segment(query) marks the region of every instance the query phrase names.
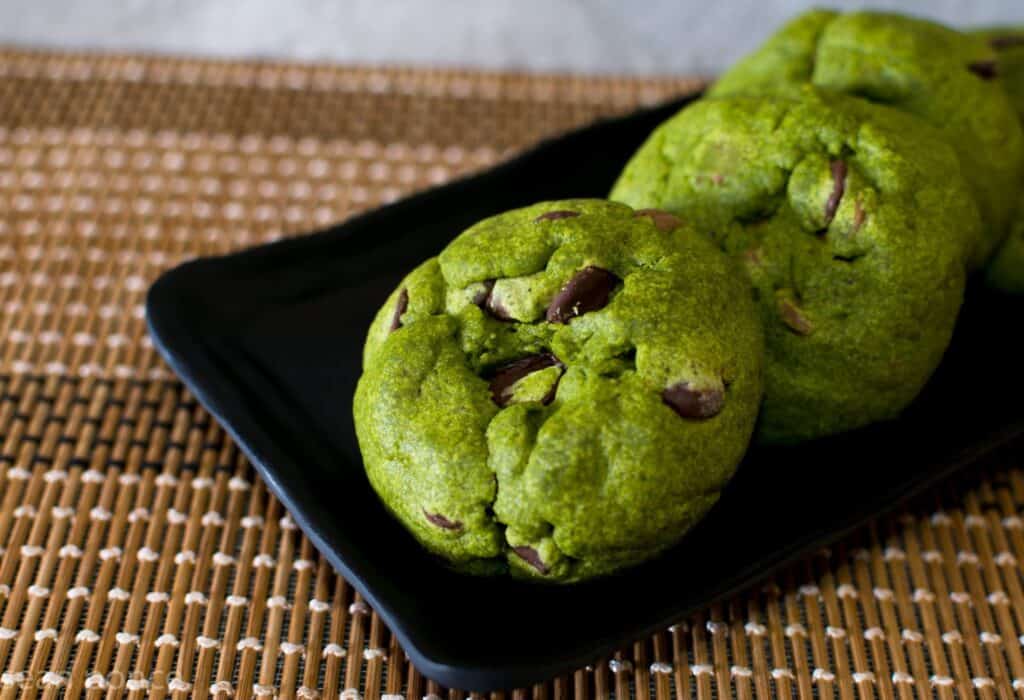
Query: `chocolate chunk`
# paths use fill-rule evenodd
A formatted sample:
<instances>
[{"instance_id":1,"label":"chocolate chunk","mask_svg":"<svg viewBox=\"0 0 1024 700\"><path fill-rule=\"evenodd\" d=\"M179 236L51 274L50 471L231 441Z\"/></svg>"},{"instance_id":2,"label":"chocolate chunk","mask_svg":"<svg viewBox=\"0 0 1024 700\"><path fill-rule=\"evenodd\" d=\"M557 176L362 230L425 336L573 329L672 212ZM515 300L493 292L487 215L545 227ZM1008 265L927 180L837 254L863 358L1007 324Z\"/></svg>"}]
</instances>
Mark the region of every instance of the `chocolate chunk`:
<instances>
[{"instance_id":1,"label":"chocolate chunk","mask_svg":"<svg viewBox=\"0 0 1024 700\"><path fill-rule=\"evenodd\" d=\"M533 222L538 222L578 217L581 213L570 210L553 210L540 215L535 218Z\"/></svg>"},{"instance_id":2,"label":"chocolate chunk","mask_svg":"<svg viewBox=\"0 0 1024 700\"><path fill-rule=\"evenodd\" d=\"M472 300L473 304L483 309L484 309L491 295L495 283L495 279L490 279L483 282L483 288L475 294Z\"/></svg>"},{"instance_id":3,"label":"chocolate chunk","mask_svg":"<svg viewBox=\"0 0 1024 700\"><path fill-rule=\"evenodd\" d=\"M493 295L495 280L491 279L483 282L484 288L473 297L472 302L486 313L495 318L502 321L509 321L514 320L499 300L495 299Z\"/></svg>"},{"instance_id":4,"label":"chocolate chunk","mask_svg":"<svg viewBox=\"0 0 1024 700\"><path fill-rule=\"evenodd\" d=\"M548 574L549 570L542 560L536 549L527 546L512 547L512 551L520 558L529 564L543 575Z\"/></svg>"},{"instance_id":5,"label":"chocolate chunk","mask_svg":"<svg viewBox=\"0 0 1024 700\"><path fill-rule=\"evenodd\" d=\"M1002 50L1020 46L1024 46L1024 35L1004 35L991 38L989 42L990 46L996 50Z\"/></svg>"},{"instance_id":6,"label":"chocolate chunk","mask_svg":"<svg viewBox=\"0 0 1024 700\"><path fill-rule=\"evenodd\" d=\"M409 299L407 289L403 288L400 292L390 326L390 333L402 327L401 317L407 310Z\"/></svg>"},{"instance_id":7,"label":"chocolate chunk","mask_svg":"<svg viewBox=\"0 0 1024 700\"><path fill-rule=\"evenodd\" d=\"M777 309L781 319L785 325L797 334L805 336L810 334L813 330L813 325L807 317L803 314L803 310L791 300L782 296L777 302Z\"/></svg>"},{"instance_id":8,"label":"chocolate chunk","mask_svg":"<svg viewBox=\"0 0 1024 700\"><path fill-rule=\"evenodd\" d=\"M845 161L839 160L831 161L831 171L833 182L833 189L826 202L825 207L825 225L826 227L831 223L840 204L845 191L845 186L847 174L847 166Z\"/></svg>"},{"instance_id":9,"label":"chocolate chunk","mask_svg":"<svg viewBox=\"0 0 1024 700\"><path fill-rule=\"evenodd\" d=\"M603 308L607 304L611 292L620 280L615 274L607 270L593 266L589 266L580 271L557 293L547 309L546 318L548 322L565 324L571 319L585 313Z\"/></svg>"},{"instance_id":10,"label":"chocolate chunk","mask_svg":"<svg viewBox=\"0 0 1024 700\"><path fill-rule=\"evenodd\" d=\"M673 409L680 417L691 419L706 419L718 414L723 408L725 399L723 391L716 389L694 389L689 382L683 382L665 389L662 393L663 402Z\"/></svg>"},{"instance_id":11,"label":"chocolate chunk","mask_svg":"<svg viewBox=\"0 0 1024 700\"><path fill-rule=\"evenodd\" d=\"M509 391L516 382L528 375L555 366L561 367L565 365L552 353L542 353L537 355L528 356L504 365L498 368L491 377L490 384L492 399L498 406L503 407L507 406L513 396ZM554 398L557 381L555 385L544 398L542 402L546 405Z\"/></svg>"},{"instance_id":12,"label":"chocolate chunk","mask_svg":"<svg viewBox=\"0 0 1024 700\"><path fill-rule=\"evenodd\" d=\"M462 530L462 523L458 521L453 521L442 515L430 513L424 510L423 512L428 521L441 528L448 530Z\"/></svg>"},{"instance_id":13,"label":"chocolate chunk","mask_svg":"<svg viewBox=\"0 0 1024 700\"><path fill-rule=\"evenodd\" d=\"M985 60L969 63L967 67L973 73L984 80L991 80L998 76L998 68L996 62L992 60Z\"/></svg>"},{"instance_id":14,"label":"chocolate chunk","mask_svg":"<svg viewBox=\"0 0 1024 700\"><path fill-rule=\"evenodd\" d=\"M660 231L667 232L679 227L683 223L681 219L670 213L659 209L647 208L634 211L634 217L648 217Z\"/></svg>"}]
</instances>

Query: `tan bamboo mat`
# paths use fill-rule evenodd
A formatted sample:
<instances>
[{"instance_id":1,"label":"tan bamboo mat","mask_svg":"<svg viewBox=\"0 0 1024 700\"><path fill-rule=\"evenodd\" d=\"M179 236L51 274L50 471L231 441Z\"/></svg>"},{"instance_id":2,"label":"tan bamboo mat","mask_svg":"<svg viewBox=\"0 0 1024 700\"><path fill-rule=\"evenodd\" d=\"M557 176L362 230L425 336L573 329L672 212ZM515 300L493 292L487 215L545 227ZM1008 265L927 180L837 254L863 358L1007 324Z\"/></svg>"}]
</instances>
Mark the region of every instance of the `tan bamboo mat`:
<instances>
[{"instance_id":1,"label":"tan bamboo mat","mask_svg":"<svg viewBox=\"0 0 1024 700\"><path fill-rule=\"evenodd\" d=\"M234 697L463 698L463 692L439 688L412 669L380 620L316 553L224 433L162 365L145 334L142 303L146 287L161 271L192 256L223 252L295 234L494 162L547 134L697 88L700 81L562 77L443 71L362 69L0 51L0 671L0 698ZM840 697L845 698L1024 697L1024 606L1021 453L1008 451L916 503L754 589L561 679L495 697ZM820 497L830 498L826 464ZM480 639L493 632L481 620Z\"/></svg>"}]
</instances>

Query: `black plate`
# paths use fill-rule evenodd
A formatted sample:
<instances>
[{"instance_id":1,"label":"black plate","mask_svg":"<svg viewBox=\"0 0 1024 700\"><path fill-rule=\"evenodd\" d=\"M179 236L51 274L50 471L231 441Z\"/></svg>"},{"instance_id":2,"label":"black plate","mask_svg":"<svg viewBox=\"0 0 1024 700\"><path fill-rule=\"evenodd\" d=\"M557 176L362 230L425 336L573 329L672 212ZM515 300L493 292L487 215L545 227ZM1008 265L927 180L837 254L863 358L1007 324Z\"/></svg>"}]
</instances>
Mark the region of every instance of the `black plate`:
<instances>
[{"instance_id":1,"label":"black plate","mask_svg":"<svg viewBox=\"0 0 1024 700\"><path fill-rule=\"evenodd\" d=\"M405 273L474 221L507 209L545 199L605 195L623 163L654 126L685 104L683 100L575 131L479 175L410 198L310 236L280 242L230 256L193 261L164 274L150 290L147 305L151 335L170 364L211 413L220 420L316 546L382 616L421 672L447 686L478 690L527 685L580 666L746 586L790 560L823 545L931 483L1024 431L1024 373L1001 370L1017 366L1005 331L1016 310L1011 299L970 299L946 362L922 396L898 422L794 449L752 452L712 514L677 547L659 559L616 577L566 588L456 575L424 553L381 506L364 477L350 412L364 334L376 309Z\"/></svg>"}]
</instances>

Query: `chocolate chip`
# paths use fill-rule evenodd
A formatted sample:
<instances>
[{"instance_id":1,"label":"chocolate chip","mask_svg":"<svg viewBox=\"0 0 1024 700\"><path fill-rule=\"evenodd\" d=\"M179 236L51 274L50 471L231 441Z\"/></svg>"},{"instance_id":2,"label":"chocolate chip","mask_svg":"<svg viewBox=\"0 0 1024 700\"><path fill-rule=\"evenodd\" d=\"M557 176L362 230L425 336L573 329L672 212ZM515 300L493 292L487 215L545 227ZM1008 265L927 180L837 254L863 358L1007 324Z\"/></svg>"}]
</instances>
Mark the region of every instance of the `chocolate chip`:
<instances>
[{"instance_id":1,"label":"chocolate chip","mask_svg":"<svg viewBox=\"0 0 1024 700\"><path fill-rule=\"evenodd\" d=\"M1020 46L1024 46L1024 35L1004 35L991 38L988 42L993 49L1002 50Z\"/></svg>"},{"instance_id":2,"label":"chocolate chip","mask_svg":"<svg viewBox=\"0 0 1024 700\"><path fill-rule=\"evenodd\" d=\"M833 182L833 188L825 204L825 225L826 227L831 223L840 204L845 191L845 186L847 174L847 166L844 160L836 160L831 162L831 171Z\"/></svg>"},{"instance_id":3,"label":"chocolate chip","mask_svg":"<svg viewBox=\"0 0 1024 700\"><path fill-rule=\"evenodd\" d=\"M665 389L662 393L663 402L673 409L680 417L691 419L706 419L718 414L723 408L725 399L723 391L716 389L694 389L689 382L683 382Z\"/></svg>"},{"instance_id":4,"label":"chocolate chip","mask_svg":"<svg viewBox=\"0 0 1024 700\"><path fill-rule=\"evenodd\" d=\"M518 546L512 548L512 551L520 558L529 564L541 574L546 575L549 571L548 567L545 565L536 549L528 546Z\"/></svg>"},{"instance_id":5,"label":"chocolate chip","mask_svg":"<svg viewBox=\"0 0 1024 700\"><path fill-rule=\"evenodd\" d=\"M441 528L448 530L462 530L462 523L458 521L453 521L442 515L430 513L424 510L423 512L428 521Z\"/></svg>"},{"instance_id":6,"label":"chocolate chip","mask_svg":"<svg viewBox=\"0 0 1024 700\"><path fill-rule=\"evenodd\" d=\"M491 279L483 281L483 289L477 292L472 299L473 304L479 307L484 308L492 292L495 283L495 279Z\"/></svg>"},{"instance_id":7,"label":"chocolate chip","mask_svg":"<svg viewBox=\"0 0 1024 700\"><path fill-rule=\"evenodd\" d=\"M495 280L491 279L483 282L484 288L473 297L472 302L486 313L495 318L502 321L510 321L514 320L502 304L493 295Z\"/></svg>"},{"instance_id":8,"label":"chocolate chip","mask_svg":"<svg viewBox=\"0 0 1024 700\"><path fill-rule=\"evenodd\" d=\"M603 308L607 304L611 291L621 281L615 274L607 270L593 266L589 266L578 272L569 281L555 296L547 309L546 318L548 322L565 324L571 319L585 313Z\"/></svg>"},{"instance_id":9,"label":"chocolate chip","mask_svg":"<svg viewBox=\"0 0 1024 700\"><path fill-rule=\"evenodd\" d=\"M401 317L407 310L409 299L407 289L403 288L400 292L390 326L390 333L402 327Z\"/></svg>"},{"instance_id":10,"label":"chocolate chip","mask_svg":"<svg viewBox=\"0 0 1024 700\"><path fill-rule=\"evenodd\" d=\"M973 73L984 80L991 80L998 76L998 68L995 60L985 60L969 63L967 67Z\"/></svg>"},{"instance_id":11,"label":"chocolate chip","mask_svg":"<svg viewBox=\"0 0 1024 700\"><path fill-rule=\"evenodd\" d=\"M777 301L777 309L781 319L788 328L797 334L805 336L810 334L813 330L813 325L810 321L804 314L802 309L791 300L781 296Z\"/></svg>"},{"instance_id":12,"label":"chocolate chip","mask_svg":"<svg viewBox=\"0 0 1024 700\"><path fill-rule=\"evenodd\" d=\"M570 210L553 210L540 215L535 218L533 222L538 222L578 217L581 213Z\"/></svg>"},{"instance_id":13,"label":"chocolate chip","mask_svg":"<svg viewBox=\"0 0 1024 700\"><path fill-rule=\"evenodd\" d=\"M681 219L670 213L659 209L647 208L634 211L634 217L648 217L660 231L667 232L679 227L683 223Z\"/></svg>"},{"instance_id":14,"label":"chocolate chip","mask_svg":"<svg viewBox=\"0 0 1024 700\"><path fill-rule=\"evenodd\" d=\"M561 361L553 353L543 353L519 359L499 367L491 377L490 384L492 399L498 406L503 407L507 406L512 397L509 390L516 382L530 374L553 366L564 367ZM554 398L558 380L541 402L546 405Z\"/></svg>"}]
</instances>

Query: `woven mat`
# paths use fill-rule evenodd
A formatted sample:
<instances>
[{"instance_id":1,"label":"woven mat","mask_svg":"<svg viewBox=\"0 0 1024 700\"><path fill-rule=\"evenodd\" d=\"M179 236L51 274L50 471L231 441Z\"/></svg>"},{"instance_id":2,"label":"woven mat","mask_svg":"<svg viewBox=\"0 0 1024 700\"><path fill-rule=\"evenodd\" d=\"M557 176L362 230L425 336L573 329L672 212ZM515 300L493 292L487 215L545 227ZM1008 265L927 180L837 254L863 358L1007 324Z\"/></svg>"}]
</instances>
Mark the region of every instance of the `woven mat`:
<instances>
[{"instance_id":1,"label":"woven mat","mask_svg":"<svg viewBox=\"0 0 1024 700\"><path fill-rule=\"evenodd\" d=\"M700 81L563 77L216 62L0 51L0 671L0 697L221 697L465 697L428 681L413 669L376 615L317 554L223 432L161 363L144 331L143 292L160 271L191 257L229 251L318 227L501 159L544 135L697 88ZM510 695L518 697L781 697L1024 697L1024 592L1022 588L1024 476L1018 451L1006 451L930 495L767 582L573 674Z\"/></svg>"}]
</instances>

